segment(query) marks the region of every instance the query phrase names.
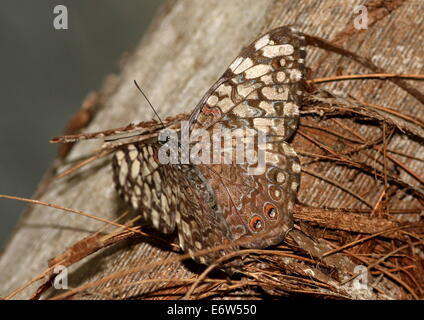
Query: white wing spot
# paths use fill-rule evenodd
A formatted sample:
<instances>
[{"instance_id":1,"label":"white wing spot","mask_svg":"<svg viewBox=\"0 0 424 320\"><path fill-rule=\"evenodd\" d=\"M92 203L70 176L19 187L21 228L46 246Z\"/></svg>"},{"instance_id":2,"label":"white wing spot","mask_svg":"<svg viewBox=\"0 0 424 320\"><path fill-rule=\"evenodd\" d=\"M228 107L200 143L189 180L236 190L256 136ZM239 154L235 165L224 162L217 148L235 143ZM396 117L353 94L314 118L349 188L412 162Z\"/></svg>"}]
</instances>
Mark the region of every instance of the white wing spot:
<instances>
[{"instance_id":1,"label":"white wing spot","mask_svg":"<svg viewBox=\"0 0 424 320\"><path fill-rule=\"evenodd\" d=\"M146 184L144 184L144 188L143 188L144 193L143 202L147 207L151 205L152 194L150 188L149 190L149 186Z\"/></svg>"},{"instance_id":2,"label":"white wing spot","mask_svg":"<svg viewBox=\"0 0 424 320\"><path fill-rule=\"evenodd\" d=\"M150 171L149 171L147 166L145 165L144 164L141 168L141 172L143 177L146 177L150 175Z\"/></svg>"},{"instance_id":3,"label":"white wing spot","mask_svg":"<svg viewBox=\"0 0 424 320\"><path fill-rule=\"evenodd\" d=\"M253 121L254 127L262 130L266 128L274 127L274 119L270 118L254 118Z\"/></svg>"},{"instance_id":4,"label":"white wing spot","mask_svg":"<svg viewBox=\"0 0 424 320\"><path fill-rule=\"evenodd\" d=\"M232 86L227 84L223 84L219 86L216 91L220 97L225 96L226 96L230 97L232 92Z\"/></svg>"},{"instance_id":5,"label":"white wing spot","mask_svg":"<svg viewBox=\"0 0 424 320\"><path fill-rule=\"evenodd\" d=\"M136 195L133 195L131 198L131 203L134 209L138 209L138 197L137 199Z\"/></svg>"},{"instance_id":6,"label":"white wing spot","mask_svg":"<svg viewBox=\"0 0 424 320\"><path fill-rule=\"evenodd\" d=\"M136 159L138 155L138 152L135 150L131 151L130 150L129 156L132 161Z\"/></svg>"},{"instance_id":7,"label":"white wing spot","mask_svg":"<svg viewBox=\"0 0 424 320\"><path fill-rule=\"evenodd\" d=\"M286 79L286 74L283 72L281 71L277 73L276 77L277 81L281 83L282 82Z\"/></svg>"},{"instance_id":8,"label":"white wing spot","mask_svg":"<svg viewBox=\"0 0 424 320\"><path fill-rule=\"evenodd\" d=\"M179 212L180 211L177 211L175 217L175 221L176 219L177 224L179 224L181 220L181 216Z\"/></svg>"},{"instance_id":9,"label":"white wing spot","mask_svg":"<svg viewBox=\"0 0 424 320\"><path fill-rule=\"evenodd\" d=\"M122 161L120 166L119 181L122 186L126 185L125 184L126 179L128 174L128 166L126 161Z\"/></svg>"},{"instance_id":10,"label":"white wing spot","mask_svg":"<svg viewBox=\"0 0 424 320\"><path fill-rule=\"evenodd\" d=\"M269 42L269 34L264 35L263 37L256 41L255 45L255 49L258 50L262 48L268 44Z\"/></svg>"},{"instance_id":11,"label":"white wing spot","mask_svg":"<svg viewBox=\"0 0 424 320\"><path fill-rule=\"evenodd\" d=\"M301 166L297 163L293 163L292 168L293 172L298 173L302 172L301 171Z\"/></svg>"},{"instance_id":12,"label":"white wing spot","mask_svg":"<svg viewBox=\"0 0 424 320\"><path fill-rule=\"evenodd\" d=\"M170 226L171 224L171 218L168 210L163 216L163 220L167 226Z\"/></svg>"},{"instance_id":13,"label":"white wing spot","mask_svg":"<svg viewBox=\"0 0 424 320\"><path fill-rule=\"evenodd\" d=\"M143 211L143 216L145 220L148 220L148 211L146 210Z\"/></svg>"},{"instance_id":14,"label":"white wing spot","mask_svg":"<svg viewBox=\"0 0 424 320\"><path fill-rule=\"evenodd\" d=\"M178 233L179 243L181 249L184 250L185 248L184 240L183 235L182 233Z\"/></svg>"},{"instance_id":15,"label":"white wing spot","mask_svg":"<svg viewBox=\"0 0 424 320\"><path fill-rule=\"evenodd\" d=\"M261 90L263 95L267 98L271 100L287 100L289 92L287 87L281 87L277 88L275 87L271 87L267 86L269 87L265 87Z\"/></svg>"},{"instance_id":16,"label":"white wing spot","mask_svg":"<svg viewBox=\"0 0 424 320\"><path fill-rule=\"evenodd\" d=\"M262 53L265 57L272 58L283 55L283 56L287 56L293 54L294 52L294 48L292 45L288 44L282 44L284 45L267 46L262 49Z\"/></svg>"},{"instance_id":17,"label":"white wing spot","mask_svg":"<svg viewBox=\"0 0 424 320\"><path fill-rule=\"evenodd\" d=\"M134 186L134 191L137 196L140 196L141 194L141 190L139 186L137 185Z\"/></svg>"},{"instance_id":18,"label":"white wing spot","mask_svg":"<svg viewBox=\"0 0 424 320\"><path fill-rule=\"evenodd\" d=\"M217 104L218 102L218 97L216 95L212 95L208 98L207 103L209 106L213 106Z\"/></svg>"},{"instance_id":19,"label":"white wing spot","mask_svg":"<svg viewBox=\"0 0 424 320\"><path fill-rule=\"evenodd\" d=\"M298 156L297 155L293 148L286 143L283 144L284 153L288 155L289 156L294 157Z\"/></svg>"},{"instance_id":20,"label":"white wing spot","mask_svg":"<svg viewBox=\"0 0 424 320\"><path fill-rule=\"evenodd\" d=\"M146 146L144 149L143 147L143 153L144 159L148 159L149 158L149 154Z\"/></svg>"},{"instance_id":21,"label":"white wing spot","mask_svg":"<svg viewBox=\"0 0 424 320\"><path fill-rule=\"evenodd\" d=\"M270 85L274 83L273 78L272 80L272 75L270 74L266 74L268 75L265 75L261 77L261 81L266 85Z\"/></svg>"},{"instance_id":22,"label":"white wing spot","mask_svg":"<svg viewBox=\"0 0 424 320\"><path fill-rule=\"evenodd\" d=\"M239 57L241 56L237 57L229 67L229 68L233 73L238 66L239 66L243 59L243 57Z\"/></svg>"},{"instance_id":23,"label":"white wing spot","mask_svg":"<svg viewBox=\"0 0 424 320\"><path fill-rule=\"evenodd\" d=\"M291 102L289 102L284 105L284 115L293 117L299 115L299 110L297 105Z\"/></svg>"},{"instance_id":24,"label":"white wing spot","mask_svg":"<svg viewBox=\"0 0 424 320\"><path fill-rule=\"evenodd\" d=\"M266 64L258 64L260 65L256 65L250 68L245 71L245 75L246 79L251 79L259 77L272 71L271 68L271 66Z\"/></svg>"},{"instance_id":25,"label":"white wing spot","mask_svg":"<svg viewBox=\"0 0 424 320\"><path fill-rule=\"evenodd\" d=\"M281 184L284 183L284 182L286 178L284 174L285 173L279 172L278 172L276 176L276 179L277 183Z\"/></svg>"},{"instance_id":26,"label":"white wing spot","mask_svg":"<svg viewBox=\"0 0 424 320\"><path fill-rule=\"evenodd\" d=\"M260 87L262 85L259 83L253 84L253 85L248 83L244 83L237 86L237 91L241 96L245 98L252 92ZM232 106L234 104L231 99Z\"/></svg>"},{"instance_id":27,"label":"white wing spot","mask_svg":"<svg viewBox=\"0 0 424 320\"><path fill-rule=\"evenodd\" d=\"M194 243L196 248L200 250L202 247L201 243L199 241L195 241L195 243Z\"/></svg>"},{"instance_id":28,"label":"white wing spot","mask_svg":"<svg viewBox=\"0 0 424 320\"><path fill-rule=\"evenodd\" d=\"M254 107L249 105L245 100L243 103L235 107L232 111L232 113L233 113L240 117L253 117L257 116L261 113L260 110Z\"/></svg>"},{"instance_id":29,"label":"white wing spot","mask_svg":"<svg viewBox=\"0 0 424 320\"><path fill-rule=\"evenodd\" d=\"M119 161L117 162L121 162L125 157L125 153L123 151L119 150L120 151L117 151L115 155L116 155L116 159Z\"/></svg>"},{"instance_id":30,"label":"white wing spot","mask_svg":"<svg viewBox=\"0 0 424 320\"><path fill-rule=\"evenodd\" d=\"M151 167L152 171L155 170L159 166L156 160L152 157L150 157L148 162Z\"/></svg>"},{"instance_id":31,"label":"white wing spot","mask_svg":"<svg viewBox=\"0 0 424 320\"><path fill-rule=\"evenodd\" d=\"M301 74L300 70L296 69L291 69L289 70L290 74L290 79L294 82L296 82L302 79L302 72Z\"/></svg>"},{"instance_id":32,"label":"white wing spot","mask_svg":"<svg viewBox=\"0 0 424 320\"><path fill-rule=\"evenodd\" d=\"M273 108L271 103L267 101L261 101L259 105L260 108L266 111L266 115L268 116L271 115L275 115L275 109Z\"/></svg>"},{"instance_id":33,"label":"white wing spot","mask_svg":"<svg viewBox=\"0 0 424 320\"><path fill-rule=\"evenodd\" d=\"M162 193L161 196L161 205L164 211L168 212L170 208L169 207L168 201L164 193ZM169 215L164 215L167 216Z\"/></svg>"},{"instance_id":34,"label":"white wing spot","mask_svg":"<svg viewBox=\"0 0 424 320\"><path fill-rule=\"evenodd\" d=\"M152 146L148 145L147 148L148 151L151 157L152 155L153 157L154 153Z\"/></svg>"},{"instance_id":35,"label":"white wing spot","mask_svg":"<svg viewBox=\"0 0 424 320\"><path fill-rule=\"evenodd\" d=\"M225 113L234 106L234 105L233 101L229 98L225 98L221 100L215 105L217 106Z\"/></svg>"},{"instance_id":36,"label":"white wing spot","mask_svg":"<svg viewBox=\"0 0 424 320\"><path fill-rule=\"evenodd\" d=\"M182 226L182 230L184 234L189 235L190 233L189 225L184 221L183 220L181 224Z\"/></svg>"},{"instance_id":37,"label":"white wing spot","mask_svg":"<svg viewBox=\"0 0 424 320\"><path fill-rule=\"evenodd\" d=\"M131 176L134 180L139 174L140 170L140 162L137 160L136 160L132 163L131 170Z\"/></svg>"},{"instance_id":38,"label":"white wing spot","mask_svg":"<svg viewBox=\"0 0 424 320\"><path fill-rule=\"evenodd\" d=\"M234 73L238 74L242 72L243 72L249 68L253 66L253 62L252 59L248 58L244 58L246 59L234 70Z\"/></svg>"},{"instance_id":39,"label":"white wing spot","mask_svg":"<svg viewBox=\"0 0 424 320\"><path fill-rule=\"evenodd\" d=\"M160 188L161 179L159 174L158 171L154 171L153 174L153 178L156 188Z\"/></svg>"},{"instance_id":40,"label":"white wing spot","mask_svg":"<svg viewBox=\"0 0 424 320\"><path fill-rule=\"evenodd\" d=\"M159 227L159 215L158 211L154 210L152 210L151 213L152 220L153 224L153 225L157 230Z\"/></svg>"}]
</instances>

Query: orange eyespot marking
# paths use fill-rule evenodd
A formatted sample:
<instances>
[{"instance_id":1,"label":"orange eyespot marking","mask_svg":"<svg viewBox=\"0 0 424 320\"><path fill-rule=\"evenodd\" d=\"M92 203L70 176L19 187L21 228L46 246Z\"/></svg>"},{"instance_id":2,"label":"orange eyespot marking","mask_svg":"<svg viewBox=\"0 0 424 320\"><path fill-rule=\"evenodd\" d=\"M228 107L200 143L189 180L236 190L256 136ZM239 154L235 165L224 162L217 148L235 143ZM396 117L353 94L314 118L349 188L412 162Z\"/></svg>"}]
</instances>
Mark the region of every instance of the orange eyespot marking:
<instances>
[{"instance_id":1,"label":"orange eyespot marking","mask_svg":"<svg viewBox=\"0 0 424 320\"><path fill-rule=\"evenodd\" d=\"M269 218L274 219L277 215L277 211L273 205L271 204L267 204L265 207L264 212L265 210L265 215Z\"/></svg>"},{"instance_id":2,"label":"orange eyespot marking","mask_svg":"<svg viewBox=\"0 0 424 320\"><path fill-rule=\"evenodd\" d=\"M250 226L253 231L257 231L261 229L263 225L261 217L255 216L251 218L250 222Z\"/></svg>"}]
</instances>

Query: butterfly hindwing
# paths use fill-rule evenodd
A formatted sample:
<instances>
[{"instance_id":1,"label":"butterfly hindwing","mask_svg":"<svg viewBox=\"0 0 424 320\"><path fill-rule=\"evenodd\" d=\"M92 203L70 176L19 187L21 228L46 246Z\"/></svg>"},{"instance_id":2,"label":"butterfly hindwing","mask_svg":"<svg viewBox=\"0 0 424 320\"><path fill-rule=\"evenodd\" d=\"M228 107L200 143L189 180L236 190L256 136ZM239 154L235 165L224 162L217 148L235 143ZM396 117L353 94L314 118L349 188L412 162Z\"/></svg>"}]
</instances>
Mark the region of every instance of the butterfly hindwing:
<instances>
[{"instance_id":1,"label":"butterfly hindwing","mask_svg":"<svg viewBox=\"0 0 424 320\"><path fill-rule=\"evenodd\" d=\"M176 221L178 228L179 245L182 249L191 254L200 250L210 249L220 245L230 243L232 239L230 226L217 203L218 199L209 181L195 166L189 165L182 165L179 171L180 175L180 200L176 217ZM215 259L236 248L235 246L213 251L207 254L192 256L195 260L205 264L209 264Z\"/></svg>"},{"instance_id":2,"label":"butterfly hindwing","mask_svg":"<svg viewBox=\"0 0 424 320\"><path fill-rule=\"evenodd\" d=\"M293 226L293 219L292 214L294 205L297 199L297 193L300 180L300 166L298 157L292 147L284 141L277 143L267 143L265 151L268 159L263 174L253 175L248 173L249 165L227 165L223 164L209 165L200 165L198 168L209 182L216 195L218 207L230 227L232 241L239 240L244 241L239 246L253 248L262 248L279 243L284 239L285 235Z\"/></svg>"},{"instance_id":3,"label":"butterfly hindwing","mask_svg":"<svg viewBox=\"0 0 424 320\"><path fill-rule=\"evenodd\" d=\"M115 154L113 161L113 168L115 184L119 195L123 198L125 202L142 215L144 223L164 233L171 233L178 227L178 239L180 247L185 251L192 253L199 250L209 249L231 239L229 226L222 213L217 210L216 197L209 183L195 167L191 165L160 164L158 158L159 144L141 144L135 145L129 144L120 148ZM192 257L197 261L207 264L229 250L225 249L208 254Z\"/></svg>"}]
</instances>

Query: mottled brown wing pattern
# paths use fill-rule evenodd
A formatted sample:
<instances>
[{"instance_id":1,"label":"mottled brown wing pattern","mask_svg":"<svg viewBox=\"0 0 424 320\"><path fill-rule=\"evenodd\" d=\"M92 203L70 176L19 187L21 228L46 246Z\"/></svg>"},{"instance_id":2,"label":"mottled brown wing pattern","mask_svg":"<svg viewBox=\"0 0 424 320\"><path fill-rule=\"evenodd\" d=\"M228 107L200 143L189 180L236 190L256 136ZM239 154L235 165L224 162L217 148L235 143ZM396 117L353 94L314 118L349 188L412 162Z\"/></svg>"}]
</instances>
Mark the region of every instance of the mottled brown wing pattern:
<instances>
[{"instance_id":1,"label":"mottled brown wing pattern","mask_svg":"<svg viewBox=\"0 0 424 320\"><path fill-rule=\"evenodd\" d=\"M225 239L230 240L231 236L230 228L222 213L218 210L215 194L206 178L192 165L163 165L158 162L159 143L151 144L129 144L121 147L115 154L112 161L115 185L118 193L127 204L142 215L143 223L151 226L163 233L172 233L178 227L179 246L189 253L199 250L212 248L222 243ZM202 263L208 264L221 255L227 252L232 248L228 248L203 256L197 256L193 258Z\"/></svg>"},{"instance_id":2,"label":"mottled brown wing pattern","mask_svg":"<svg viewBox=\"0 0 424 320\"><path fill-rule=\"evenodd\" d=\"M196 129L206 129L211 132L218 127L231 129L248 128L266 133L265 162L264 172L256 175L248 174L250 164L212 164L160 165L158 159L159 143L149 144L144 143L123 145L115 155L113 162L115 182L119 193L127 203L142 214L145 222L165 233L170 233L177 227L180 247L190 253L243 239L242 247L260 248L281 242L293 224L292 213L300 180L300 164L295 152L287 142L296 130L299 117L299 106L303 90L304 61L305 57L304 38L289 27L279 27L259 38L241 52L223 75L204 96L194 110L189 120L191 132ZM194 257L197 261L208 264L218 257L240 247L234 243L230 248L199 257Z\"/></svg>"},{"instance_id":3,"label":"mottled brown wing pattern","mask_svg":"<svg viewBox=\"0 0 424 320\"><path fill-rule=\"evenodd\" d=\"M141 214L145 223L166 234L171 233L175 230L176 220L176 214L178 211L178 202L183 200L179 191L179 180L178 172L167 166L161 165L158 159L158 143L150 144L130 144L122 146L114 155L112 163L115 186L118 193L125 202L135 210Z\"/></svg>"},{"instance_id":4,"label":"mottled brown wing pattern","mask_svg":"<svg viewBox=\"0 0 424 320\"><path fill-rule=\"evenodd\" d=\"M273 30L252 43L237 57L224 74L208 92L194 111L190 119L192 128L208 128L211 132L218 127L231 128L250 128L263 131L267 134L266 155L266 168L263 175L247 175L248 164L237 165L233 164L199 165L199 170L208 180L216 194L219 206L230 226L232 240L243 239L243 247L264 247L281 242L287 231L293 226L292 213L300 180L300 165L296 153L285 141L291 137L296 130L299 117L299 106L302 95L305 52L303 37L289 27L282 27Z\"/></svg>"},{"instance_id":5,"label":"mottled brown wing pattern","mask_svg":"<svg viewBox=\"0 0 424 320\"><path fill-rule=\"evenodd\" d=\"M179 182L182 195L181 199L186 199L186 201L180 201L178 205L179 210L177 211L176 221L178 228L179 246L185 251L191 254L199 250L209 249L214 248L223 244L229 244L232 238L230 226L222 212L218 204L216 195L209 181L195 166L189 165L183 165L178 169L181 176ZM225 254L238 248L238 246L231 246L224 249L216 250L204 255L196 256L192 256L193 259L204 264L210 264L216 259Z\"/></svg>"},{"instance_id":6,"label":"mottled brown wing pattern","mask_svg":"<svg viewBox=\"0 0 424 320\"><path fill-rule=\"evenodd\" d=\"M231 228L231 240L243 240L242 247L253 248L262 248L282 242L285 235L293 226L292 214L300 181L300 166L298 158L293 149L285 141L280 143L267 145L267 157L273 159L267 162L264 174L258 175L247 175L245 165L202 165L198 168L208 180L216 195L220 210Z\"/></svg>"},{"instance_id":7,"label":"mottled brown wing pattern","mask_svg":"<svg viewBox=\"0 0 424 320\"><path fill-rule=\"evenodd\" d=\"M299 117L299 111L298 107L304 90L303 83L304 63L306 54L304 37L288 26L277 28L262 36L242 51L222 76L203 97L193 112L190 119L193 128L205 128L212 127L218 123L229 128L247 127L265 130L269 136L277 137L271 140L285 141L289 139L296 130Z\"/></svg>"}]
</instances>

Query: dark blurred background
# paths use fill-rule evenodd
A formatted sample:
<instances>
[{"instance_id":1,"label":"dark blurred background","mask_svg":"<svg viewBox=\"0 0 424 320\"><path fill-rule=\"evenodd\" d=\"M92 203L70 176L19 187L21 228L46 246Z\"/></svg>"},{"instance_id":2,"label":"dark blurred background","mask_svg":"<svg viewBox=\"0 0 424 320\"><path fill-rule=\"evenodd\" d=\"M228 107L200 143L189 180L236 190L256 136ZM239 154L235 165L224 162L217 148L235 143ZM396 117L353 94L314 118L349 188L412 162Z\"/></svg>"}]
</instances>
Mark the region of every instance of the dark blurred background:
<instances>
[{"instance_id":1,"label":"dark blurred background","mask_svg":"<svg viewBox=\"0 0 424 320\"><path fill-rule=\"evenodd\" d=\"M68 0L45 0L41 1L27 0L0 0L0 85L1 102L0 129L0 194L31 197L47 167L51 164L57 149L47 142L51 137L61 133L70 117L78 110L85 96L91 91L99 88L105 76L112 72L116 72L119 59L125 51L133 49L137 44L163 0ZM25 205L16 201L0 199L0 250L4 247ZM68 30L55 30L53 26L54 15L53 10L56 5L65 5L68 10Z\"/></svg>"}]
</instances>

